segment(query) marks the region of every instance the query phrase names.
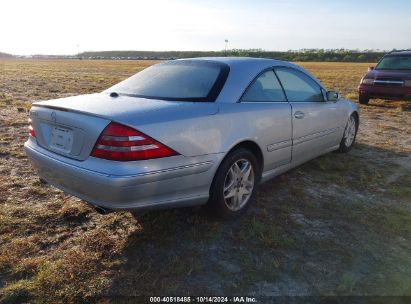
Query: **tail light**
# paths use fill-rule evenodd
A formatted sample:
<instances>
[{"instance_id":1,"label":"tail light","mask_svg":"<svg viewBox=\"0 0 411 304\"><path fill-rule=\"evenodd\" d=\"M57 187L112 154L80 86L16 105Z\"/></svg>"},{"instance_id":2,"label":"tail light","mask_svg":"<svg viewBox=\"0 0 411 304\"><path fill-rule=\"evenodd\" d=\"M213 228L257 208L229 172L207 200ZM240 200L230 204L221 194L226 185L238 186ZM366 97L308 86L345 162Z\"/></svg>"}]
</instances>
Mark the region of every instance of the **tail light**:
<instances>
[{"instance_id":1,"label":"tail light","mask_svg":"<svg viewBox=\"0 0 411 304\"><path fill-rule=\"evenodd\" d=\"M178 154L177 152L148 136L130 127L122 125L117 123L111 122L103 131L99 137L91 153L91 156L110 160L121 161L130 161L143 160L173 156Z\"/></svg>"},{"instance_id":2,"label":"tail light","mask_svg":"<svg viewBox=\"0 0 411 304\"><path fill-rule=\"evenodd\" d=\"M36 135L35 131L32 125L32 121L29 117L28 122L29 123L28 130L29 136L34 137L35 139Z\"/></svg>"}]
</instances>

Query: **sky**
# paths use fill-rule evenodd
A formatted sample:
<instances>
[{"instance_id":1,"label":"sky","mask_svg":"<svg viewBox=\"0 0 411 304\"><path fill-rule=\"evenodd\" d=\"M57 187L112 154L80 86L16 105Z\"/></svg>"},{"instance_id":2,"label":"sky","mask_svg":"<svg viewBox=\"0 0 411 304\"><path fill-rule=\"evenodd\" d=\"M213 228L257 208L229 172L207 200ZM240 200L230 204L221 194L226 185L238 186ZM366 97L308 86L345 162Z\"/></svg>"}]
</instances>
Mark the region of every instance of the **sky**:
<instances>
[{"instance_id":1,"label":"sky","mask_svg":"<svg viewBox=\"0 0 411 304\"><path fill-rule=\"evenodd\" d=\"M227 49L241 49L260 48L267 51L312 48L380 49L385 50L411 48L411 0L277 0L255 0L251 1L241 0L116 0L0 0L0 51L20 55L47 54L74 54L85 51L124 50L151 50L155 51L172 50L218 51L224 49L227 40Z\"/></svg>"}]
</instances>

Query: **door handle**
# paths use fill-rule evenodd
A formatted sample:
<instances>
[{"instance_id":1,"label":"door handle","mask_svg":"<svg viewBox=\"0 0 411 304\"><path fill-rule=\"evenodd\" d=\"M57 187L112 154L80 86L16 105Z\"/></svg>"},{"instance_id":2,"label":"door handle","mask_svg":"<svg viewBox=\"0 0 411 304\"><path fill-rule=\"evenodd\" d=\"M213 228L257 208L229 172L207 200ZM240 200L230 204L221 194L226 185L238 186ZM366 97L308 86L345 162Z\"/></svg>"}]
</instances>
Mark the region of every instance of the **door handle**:
<instances>
[{"instance_id":1,"label":"door handle","mask_svg":"<svg viewBox=\"0 0 411 304\"><path fill-rule=\"evenodd\" d=\"M299 111L298 111L294 113L294 117L298 119L302 119L305 115L303 112Z\"/></svg>"}]
</instances>

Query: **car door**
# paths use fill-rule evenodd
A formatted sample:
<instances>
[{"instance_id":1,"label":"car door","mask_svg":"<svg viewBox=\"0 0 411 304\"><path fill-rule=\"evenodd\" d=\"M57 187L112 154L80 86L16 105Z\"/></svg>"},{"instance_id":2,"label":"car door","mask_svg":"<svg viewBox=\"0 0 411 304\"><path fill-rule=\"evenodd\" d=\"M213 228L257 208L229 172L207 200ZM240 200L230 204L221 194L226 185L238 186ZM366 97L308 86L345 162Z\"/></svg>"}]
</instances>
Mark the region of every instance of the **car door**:
<instances>
[{"instance_id":1,"label":"car door","mask_svg":"<svg viewBox=\"0 0 411 304\"><path fill-rule=\"evenodd\" d=\"M291 162L291 155L292 143L291 138L292 134L291 115L291 107L286 98L283 90L272 68L261 72L250 85L242 96L240 106L248 108L242 113L246 113L243 121L253 121L254 135L263 151L264 161L264 170L267 171Z\"/></svg>"},{"instance_id":2,"label":"car door","mask_svg":"<svg viewBox=\"0 0 411 304\"><path fill-rule=\"evenodd\" d=\"M286 67L277 67L275 71L283 87L288 100L292 109L292 140L293 144L292 151L292 159L293 163L301 163L317 156L325 152L332 147L338 144L337 132L339 128L339 121L338 106L336 102L325 100L323 89L311 76L297 69Z\"/></svg>"}]
</instances>

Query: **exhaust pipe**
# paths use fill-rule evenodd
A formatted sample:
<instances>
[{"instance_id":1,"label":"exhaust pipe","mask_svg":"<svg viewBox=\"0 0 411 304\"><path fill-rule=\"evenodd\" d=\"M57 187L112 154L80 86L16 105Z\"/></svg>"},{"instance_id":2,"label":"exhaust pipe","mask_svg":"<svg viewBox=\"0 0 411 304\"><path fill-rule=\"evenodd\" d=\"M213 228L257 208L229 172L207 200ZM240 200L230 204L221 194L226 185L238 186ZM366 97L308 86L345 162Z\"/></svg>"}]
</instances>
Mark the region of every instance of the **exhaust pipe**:
<instances>
[{"instance_id":1,"label":"exhaust pipe","mask_svg":"<svg viewBox=\"0 0 411 304\"><path fill-rule=\"evenodd\" d=\"M102 215L105 215L109 213L111 211L108 209L106 209L102 207L98 206L94 206L95 211Z\"/></svg>"}]
</instances>

